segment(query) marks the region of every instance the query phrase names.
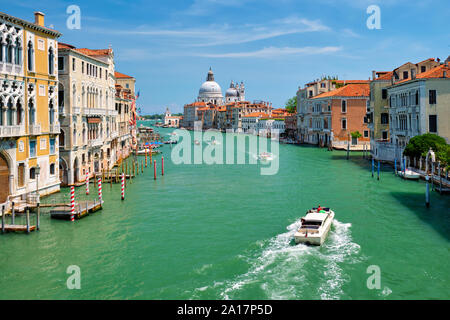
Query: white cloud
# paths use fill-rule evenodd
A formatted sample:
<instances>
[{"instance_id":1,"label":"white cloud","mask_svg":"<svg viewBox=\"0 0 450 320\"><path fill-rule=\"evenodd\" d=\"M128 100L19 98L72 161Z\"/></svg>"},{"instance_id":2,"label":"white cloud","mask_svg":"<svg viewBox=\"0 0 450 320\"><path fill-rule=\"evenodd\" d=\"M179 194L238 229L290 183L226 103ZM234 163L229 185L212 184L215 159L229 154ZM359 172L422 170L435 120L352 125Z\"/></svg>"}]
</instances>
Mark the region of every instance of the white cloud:
<instances>
[{"instance_id":1,"label":"white cloud","mask_svg":"<svg viewBox=\"0 0 450 320\"><path fill-rule=\"evenodd\" d=\"M343 48L334 46L328 46L326 47L268 47L260 50L254 51L243 52L225 53L202 53L196 54L197 56L211 58L271 58L289 55L300 55L317 54L321 54L334 53L339 51Z\"/></svg>"},{"instance_id":2,"label":"white cloud","mask_svg":"<svg viewBox=\"0 0 450 320\"><path fill-rule=\"evenodd\" d=\"M328 31L331 29L324 25L318 20L311 20L294 16L278 20L275 20L266 24L247 24L242 26L218 25L210 25L200 28L181 29L159 28L153 28L145 26L141 26L133 30L90 29L98 33L105 33L130 36L133 35L139 36L158 37L175 38L181 41L185 46L200 47L239 44L269 39L282 36L302 33L313 32Z\"/></svg>"}]
</instances>

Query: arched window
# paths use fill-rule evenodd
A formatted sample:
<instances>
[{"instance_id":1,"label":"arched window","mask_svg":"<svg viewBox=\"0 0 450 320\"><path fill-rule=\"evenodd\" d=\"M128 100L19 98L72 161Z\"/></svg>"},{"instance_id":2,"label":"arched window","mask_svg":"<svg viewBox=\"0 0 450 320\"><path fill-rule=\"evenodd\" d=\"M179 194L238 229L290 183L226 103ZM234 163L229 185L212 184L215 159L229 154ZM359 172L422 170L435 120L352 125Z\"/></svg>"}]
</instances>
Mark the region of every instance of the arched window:
<instances>
[{"instance_id":1,"label":"arched window","mask_svg":"<svg viewBox=\"0 0 450 320\"><path fill-rule=\"evenodd\" d=\"M53 100L50 100L49 105L49 123L52 124L54 123L54 116L55 112L54 107Z\"/></svg>"},{"instance_id":2,"label":"arched window","mask_svg":"<svg viewBox=\"0 0 450 320\"><path fill-rule=\"evenodd\" d=\"M7 125L10 126L14 125L14 116L15 110L13 108L13 104L12 99L11 97L8 101L7 108Z\"/></svg>"},{"instance_id":3,"label":"arched window","mask_svg":"<svg viewBox=\"0 0 450 320\"><path fill-rule=\"evenodd\" d=\"M6 41L6 62L8 63L12 63L12 58L13 48L12 44L11 37L8 37Z\"/></svg>"},{"instance_id":4,"label":"arched window","mask_svg":"<svg viewBox=\"0 0 450 320\"><path fill-rule=\"evenodd\" d=\"M78 106L77 105L76 98L76 87L74 83L73 88L73 95L72 99L73 97L73 102L72 102L74 107Z\"/></svg>"},{"instance_id":5,"label":"arched window","mask_svg":"<svg viewBox=\"0 0 450 320\"><path fill-rule=\"evenodd\" d=\"M34 125L35 123L35 110L34 105L31 99L30 100L28 104L28 111L29 115L28 117L29 121L29 125Z\"/></svg>"},{"instance_id":6,"label":"arched window","mask_svg":"<svg viewBox=\"0 0 450 320\"><path fill-rule=\"evenodd\" d=\"M17 125L22 125L23 123L23 108L21 102L19 102L21 101L17 102Z\"/></svg>"},{"instance_id":7,"label":"arched window","mask_svg":"<svg viewBox=\"0 0 450 320\"><path fill-rule=\"evenodd\" d=\"M61 128L59 138L59 146L60 146L64 147L65 143L65 134L63 130Z\"/></svg>"},{"instance_id":8,"label":"arched window","mask_svg":"<svg viewBox=\"0 0 450 320\"><path fill-rule=\"evenodd\" d=\"M50 47L48 57L48 70L50 75L52 75L54 72L54 54L53 49L54 48Z\"/></svg>"},{"instance_id":9,"label":"arched window","mask_svg":"<svg viewBox=\"0 0 450 320\"><path fill-rule=\"evenodd\" d=\"M73 131L73 139L72 144L75 145L76 145L76 135L77 133L75 128Z\"/></svg>"},{"instance_id":10,"label":"arched window","mask_svg":"<svg viewBox=\"0 0 450 320\"><path fill-rule=\"evenodd\" d=\"M18 65L22 64L21 63L22 49L21 45L20 40L19 38L16 39L15 48L15 59L14 63Z\"/></svg>"},{"instance_id":11,"label":"arched window","mask_svg":"<svg viewBox=\"0 0 450 320\"><path fill-rule=\"evenodd\" d=\"M27 59L28 69L29 71L33 71L34 67L33 62L34 53L32 41L30 41L28 42L27 55Z\"/></svg>"}]
</instances>

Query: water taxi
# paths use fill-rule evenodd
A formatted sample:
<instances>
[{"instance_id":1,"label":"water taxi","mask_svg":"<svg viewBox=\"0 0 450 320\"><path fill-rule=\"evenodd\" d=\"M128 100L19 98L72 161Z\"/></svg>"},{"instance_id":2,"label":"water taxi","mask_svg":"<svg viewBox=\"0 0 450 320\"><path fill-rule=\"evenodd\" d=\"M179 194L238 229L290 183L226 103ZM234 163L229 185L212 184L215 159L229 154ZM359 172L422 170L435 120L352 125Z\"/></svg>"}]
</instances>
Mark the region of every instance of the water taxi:
<instances>
[{"instance_id":1,"label":"water taxi","mask_svg":"<svg viewBox=\"0 0 450 320\"><path fill-rule=\"evenodd\" d=\"M397 172L399 176L405 179L412 180L416 180L420 179L420 174L411 170L407 169L404 171L406 172L400 171Z\"/></svg>"},{"instance_id":2,"label":"water taxi","mask_svg":"<svg viewBox=\"0 0 450 320\"><path fill-rule=\"evenodd\" d=\"M335 213L329 208L313 208L307 212L306 216L301 219L301 225L297 232L295 233L294 238L296 244L302 243L316 245L322 245L326 238L330 230Z\"/></svg>"}]
</instances>

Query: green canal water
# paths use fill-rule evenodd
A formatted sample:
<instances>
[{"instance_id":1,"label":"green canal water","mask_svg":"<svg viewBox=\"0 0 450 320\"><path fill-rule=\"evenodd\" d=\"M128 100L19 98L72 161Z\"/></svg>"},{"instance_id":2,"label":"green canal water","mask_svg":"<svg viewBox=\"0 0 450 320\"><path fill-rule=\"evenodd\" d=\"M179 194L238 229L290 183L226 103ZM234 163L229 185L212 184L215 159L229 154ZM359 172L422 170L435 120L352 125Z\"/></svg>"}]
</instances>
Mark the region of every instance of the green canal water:
<instances>
[{"instance_id":1,"label":"green canal water","mask_svg":"<svg viewBox=\"0 0 450 320\"><path fill-rule=\"evenodd\" d=\"M120 185L103 185L104 209L81 220L73 222L52 220L47 213L41 217L41 231L29 234L0 234L0 299L449 299L450 270L450 199L432 192L430 209L424 207L425 182L404 181L394 176L390 167L383 168L380 181L371 177L370 163L362 159L362 154L352 154L349 162L345 158L345 153L303 146L279 145L279 171L275 176L260 175L260 165L175 165L171 160L171 147L165 144L162 148L165 159L165 176L160 175L160 156L156 156L158 167L158 179L153 181L153 169L149 167L126 187L126 201L120 201ZM292 238L301 218L307 209L319 204L333 208L337 218L323 247L293 245ZM81 274L81 290L68 290L66 283L68 277L67 268L72 265L80 266ZM377 265L381 273L381 288L369 290L367 286L368 266ZM69 188L48 198L44 202L68 199ZM84 186L76 190L78 200L86 199ZM95 197L96 189L91 183L91 200ZM163 134L170 133L170 129L158 129Z\"/></svg>"}]
</instances>

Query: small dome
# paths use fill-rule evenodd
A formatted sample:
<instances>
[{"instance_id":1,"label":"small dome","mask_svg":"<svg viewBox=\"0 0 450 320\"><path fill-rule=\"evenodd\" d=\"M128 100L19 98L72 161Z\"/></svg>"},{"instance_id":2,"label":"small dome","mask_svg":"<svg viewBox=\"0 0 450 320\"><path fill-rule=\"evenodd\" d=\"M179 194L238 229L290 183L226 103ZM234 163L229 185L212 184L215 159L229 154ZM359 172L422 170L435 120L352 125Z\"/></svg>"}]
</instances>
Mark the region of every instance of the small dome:
<instances>
[{"instance_id":1,"label":"small dome","mask_svg":"<svg viewBox=\"0 0 450 320\"><path fill-rule=\"evenodd\" d=\"M229 87L231 88L227 89L226 93L226 97L236 97L238 96L238 92L237 91L234 87Z\"/></svg>"}]
</instances>

